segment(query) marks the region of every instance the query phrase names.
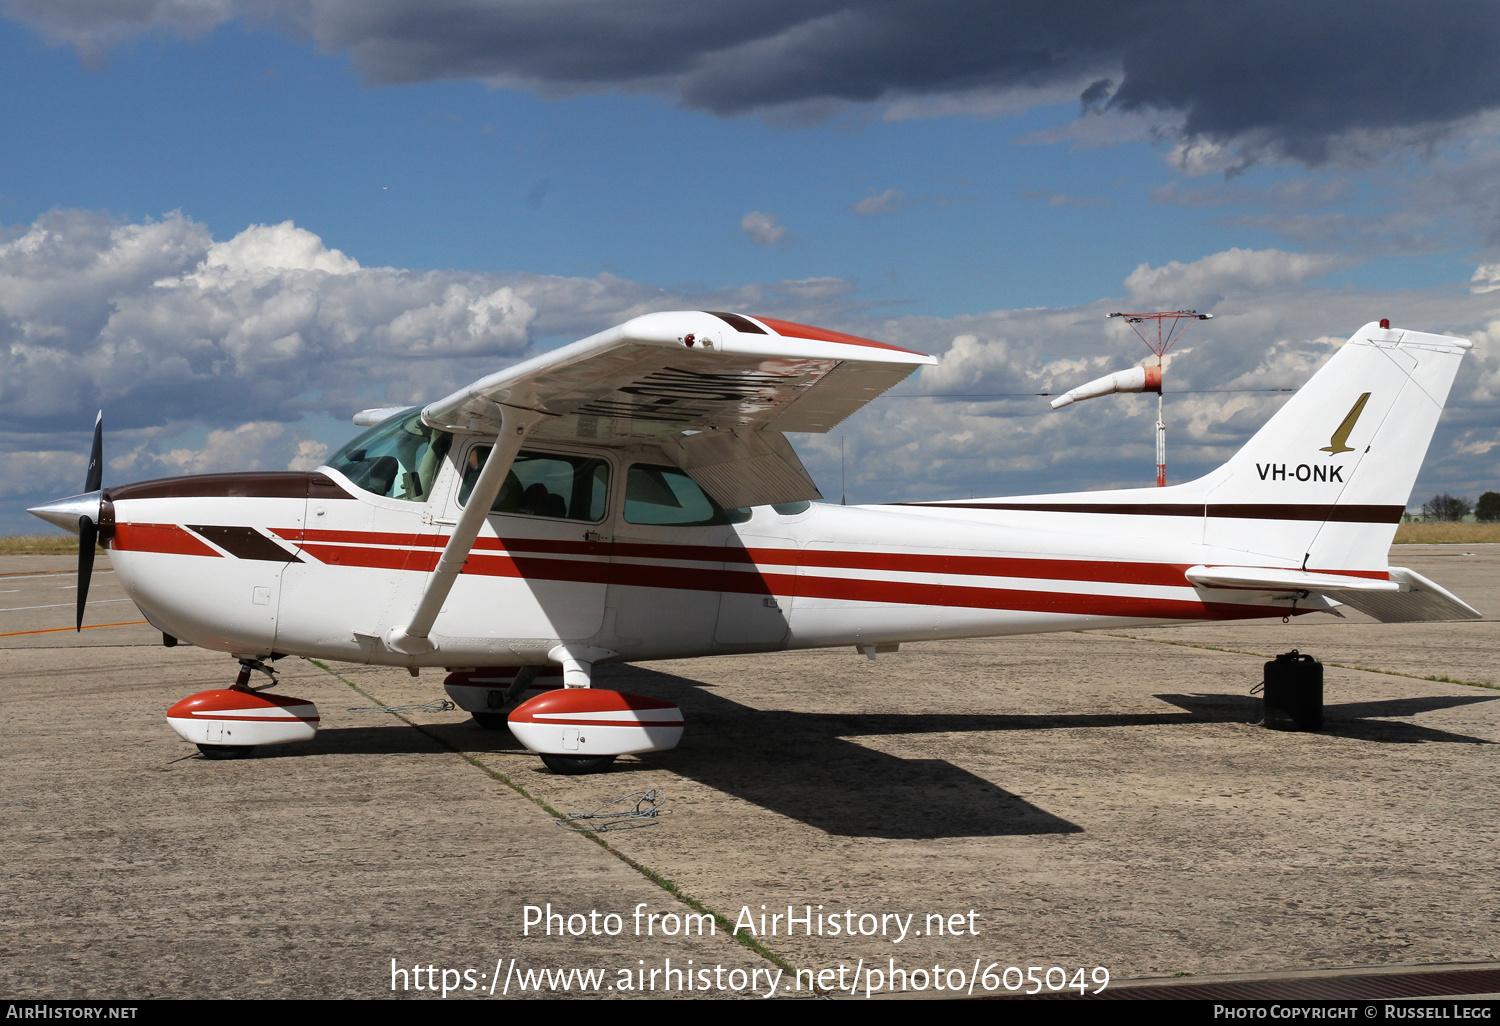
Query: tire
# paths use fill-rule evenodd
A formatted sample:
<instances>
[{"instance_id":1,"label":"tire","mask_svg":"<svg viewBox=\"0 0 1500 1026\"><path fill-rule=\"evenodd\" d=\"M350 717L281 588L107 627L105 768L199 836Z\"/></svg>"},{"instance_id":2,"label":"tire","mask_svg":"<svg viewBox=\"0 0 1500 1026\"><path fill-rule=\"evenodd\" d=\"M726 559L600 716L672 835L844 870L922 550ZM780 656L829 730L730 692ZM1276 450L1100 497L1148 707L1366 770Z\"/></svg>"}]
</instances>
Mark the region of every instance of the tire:
<instances>
[{"instance_id":1,"label":"tire","mask_svg":"<svg viewBox=\"0 0 1500 1026\"><path fill-rule=\"evenodd\" d=\"M545 765L557 775L580 775L606 771L615 759L616 755L576 756L542 753L541 758Z\"/></svg>"},{"instance_id":2,"label":"tire","mask_svg":"<svg viewBox=\"0 0 1500 1026\"><path fill-rule=\"evenodd\" d=\"M199 744L197 745L204 758L212 760L225 760L247 758L253 754L256 746L244 745L227 745Z\"/></svg>"},{"instance_id":3,"label":"tire","mask_svg":"<svg viewBox=\"0 0 1500 1026\"><path fill-rule=\"evenodd\" d=\"M488 730L499 730L508 728L507 714L502 713L472 712L471 715L474 721L481 727Z\"/></svg>"}]
</instances>

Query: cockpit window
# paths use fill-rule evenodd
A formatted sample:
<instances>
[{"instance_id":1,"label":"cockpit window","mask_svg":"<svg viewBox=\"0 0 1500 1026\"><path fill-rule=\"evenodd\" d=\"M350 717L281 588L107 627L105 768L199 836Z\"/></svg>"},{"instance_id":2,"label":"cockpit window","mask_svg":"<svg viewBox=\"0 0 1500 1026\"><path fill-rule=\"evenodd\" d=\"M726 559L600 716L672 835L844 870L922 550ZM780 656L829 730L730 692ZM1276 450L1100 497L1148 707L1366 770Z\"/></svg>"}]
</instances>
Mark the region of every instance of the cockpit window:
<instances>
[{"instance_id":1,"label":"cockpit window","mask_svg":"<svg viewBox=\"0 0 1500 1026\"><path fill-rule=\"evenodd\" d=\"M677 468L640 464L634 464L629 468L625 502L625 520L633 525L702 526L742 523L750 519L752 511L747 508L723 509L689 476Z\"/></svg>"},{"instance_id":2,"label":"cockpit window","mask_svg":"<svg viewBox=\"0 0 1500 1026\"><path fill-rule=\"evenodd\" d=\"M604 459L521 450L518 454L490 511L594 522L604 518L607 508L609 465ZM464 475L459 495L460 504L465 504L477 481L482 467L490 452L489 446L472 449L465 463Z\"/></svg>"},{"instance_id":3,"label":"cockpit window","mask_svg":"<svg viewBox=\"0 0 1500 1026\"><path fill-rule=\"evenodd\" d=\"M452 440L452 434L428 427L421 422L420 411L407 411L384 421L353 439L326 461L326 465L342 473L357 487L380 496L414 502L426 502Z\"/></svg>"}]
</instances>

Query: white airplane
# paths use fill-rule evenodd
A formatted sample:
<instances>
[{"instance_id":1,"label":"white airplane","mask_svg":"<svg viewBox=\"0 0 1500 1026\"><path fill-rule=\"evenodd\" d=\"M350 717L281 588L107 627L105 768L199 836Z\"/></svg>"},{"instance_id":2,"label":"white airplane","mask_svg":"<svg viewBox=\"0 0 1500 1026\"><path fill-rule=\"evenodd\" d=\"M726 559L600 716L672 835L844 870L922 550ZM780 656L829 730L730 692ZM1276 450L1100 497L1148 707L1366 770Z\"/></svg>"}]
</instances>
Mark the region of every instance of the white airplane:
<instances>
[{"instance_id":1,"label":"white airplane","mask_svg":"<svg viewBox=\"0 0 1500 1026\"><path fill-rule=\"evenodd\" d=\"M622 754L675 747L684 724L674 703L590 687L599 663L851 645L872 658L905 642L1300 614L1347 604L1385 622L1477 618L1480 613L1415 571L1387 566L1387 553L1465 349L1466 340L1367 324L1222 467L1193 482L1162 488L847 507L824 503L783 432L826 432L934 357L852 336L733 312L654 313L491 375L422 408L365 411L354 419L367 429L315 471L199 475L101 489L101 434L97 423L86 492L30 511L81 536L79 623L97 534L124 588L165 641L227 652L241 664L236 686L184 698L167 715L172 728L211 757L236 757L264 745L312 737L319 721L314 704L251 687L251 675L285 655L450 671L446 691L483 726L506 727L557 772L592 772Z\"/></svg>"}]
</instances>

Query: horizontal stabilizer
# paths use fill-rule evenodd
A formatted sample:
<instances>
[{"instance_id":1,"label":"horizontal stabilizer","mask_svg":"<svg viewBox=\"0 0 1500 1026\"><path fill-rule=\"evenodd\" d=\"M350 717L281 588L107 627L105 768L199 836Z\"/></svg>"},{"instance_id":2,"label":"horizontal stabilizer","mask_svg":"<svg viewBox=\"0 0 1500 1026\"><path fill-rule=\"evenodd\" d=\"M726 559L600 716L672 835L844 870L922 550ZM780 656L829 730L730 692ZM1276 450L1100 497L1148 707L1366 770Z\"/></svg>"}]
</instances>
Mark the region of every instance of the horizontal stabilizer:
<instances>
[{"instance_id":1,"label":"horizontal stabilizer","mask_svg":"<svg viewBox=\"0 0 1500 1026\"><path fill-rule=\"evenodd\" d=\"M1405 568L1391 567L1390 577L1402 585L1400 594L1335 596L1341 601L1382 622L1405 622L1471 620L1481 619L1483 614L1440 586L1412 570Z\"/></svg>"},{"instance_id":2,"label":"horizontal stabilizer","mask_svg":"<svg viewBox=\"0 0 1500 1026\"><path fill-rule=\"evenodd\" d=\"M1362 577L1287 569L1252 567L1209 567L1199 566L1186 571L1186 578L1199 587L1264 590L1305 590L1310 592L1351 591L1396 593L1401 590L1399 584L1393 581Z\"/></svg>"},{"instance_id":3,"label":"horizontal stabilizer","mask_svg":"<svg viewBox=\"0 0 1500 1026\"><path fill-rule=\"evenodd\" d=\"M1403 622L1473 620L1482 618L1482 614L1445 589L1412 570L1392 567L1388 579L1303 571L1289 568L1198 566L1188 570L1185 575L1195 586L1203 588L1269 591L1300 591L1323 596L1361 611L1381 622Z\"/></svg>"}]
</instances>

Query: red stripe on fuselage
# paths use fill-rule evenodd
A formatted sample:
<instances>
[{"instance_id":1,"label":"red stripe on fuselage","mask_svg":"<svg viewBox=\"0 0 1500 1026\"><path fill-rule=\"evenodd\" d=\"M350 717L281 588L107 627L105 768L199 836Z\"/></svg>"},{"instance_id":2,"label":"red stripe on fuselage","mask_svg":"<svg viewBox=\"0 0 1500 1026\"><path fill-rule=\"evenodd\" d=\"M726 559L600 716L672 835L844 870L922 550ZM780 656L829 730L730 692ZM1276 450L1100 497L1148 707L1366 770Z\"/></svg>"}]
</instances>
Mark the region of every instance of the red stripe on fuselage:
<instances>
[{"instance_id":1,"label":"red stripe on fuselage","mask_svg":"<svg viewBox=\"0 0 1500 1026\"><path fill-rule=\"evenodd\" d=\"M946 584L917 583L706 568L692 568L604 561L608 552L636 554L639 548L670 549L673 558L720 562L725 550L706 546L644 546L595 544L595 560L550 559L475 551L462 570L466 574L676 590L791 596L845 601L1040 612L1099 616L1174 619L1223 619L1284 614L1284 610L1254 605L1129 596L1083 594ZM1095 570L1097 575L1064 578L1083 581L1188 586L1181 570L1165 564L1092 564L1085 561L932 556L880 553L804 553L832 557L830 565L862 568L860 560L877 563L870 569L959 574L982 567L991 576L1002 566L1013 576L1040 576L1052 564L1068 572ZM362 532L317 532L320 536L337 535L344 542L414 538L433 547L424 552L304 542L303 550L329 564L429 571L437 565L442 536L379 535ZM566 551L589 547L581 543L489 538L488 550L508 546L517 552L533 546ZM1116 579L1126 567L1145 571L1123 581ZM963 570L936 569L957 561ZM773 550L791 559L799 555L791 550ZM1117 569L1116 578L1105 575L1109 567Z\"/></svg>"},{"instance_id":2,"label":"red stripe on fuselage","mask_svg":"<svg viewBox=\"0 0 1500 1026\"><path fill-rule=\"evenodd\" d=\"M220 554L181 526L170 524L150 524L116 523L109 548L124 551L140 551L223 558Z\"/></svg>"},{"instance_id":3,"label":"red stripe on fuselage","mask_svg":"<svg viewBox=\"0 0 1500 1026\"><path fill-rule=\"evenodd\" d=\"M653 559L724 563L753 567L757 565L818 567L896 572L1079 581L1185 587L1185 572L1192 564L1181 564L840 550L686 545L624 542L594 543L555 540L483 537L475 540L475 551L536 552L622 559ZM440 549L448 542L445 535L388 534L373 532L308 530L303 547L321 558L328 547L308 543L321 542L355 545L393 545ZM296 540L296 528L272 531L287 540Z\"/></svg>"}]
</instances>

